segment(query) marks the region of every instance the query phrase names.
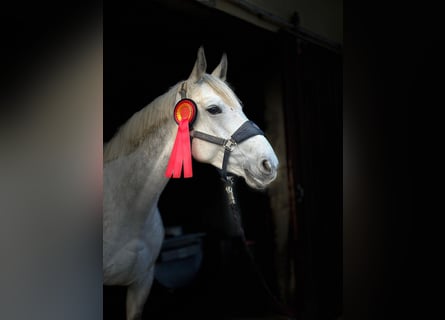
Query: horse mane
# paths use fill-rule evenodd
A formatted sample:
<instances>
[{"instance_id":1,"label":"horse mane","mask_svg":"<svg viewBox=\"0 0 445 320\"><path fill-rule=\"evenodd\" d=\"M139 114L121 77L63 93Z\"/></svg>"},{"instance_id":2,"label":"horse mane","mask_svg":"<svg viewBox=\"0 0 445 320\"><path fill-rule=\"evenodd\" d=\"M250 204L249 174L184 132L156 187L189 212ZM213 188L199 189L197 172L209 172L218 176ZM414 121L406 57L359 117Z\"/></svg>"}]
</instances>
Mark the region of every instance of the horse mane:
<instances>
[{"instance_id":1,"label":"horse mane","mask_svg":"<svg viewBox=\"0 0 445 320\"><path fill-rule=\"evenodd\" d=\"M117 158L123 155L127 155L133 152L144 141L147 136L156 131L167 123L168 119L172 116L172 109L175 103L177 93L179 84L172 87L164 94L158 97L145 107L135 113L120 127L118 131L109 142L104 145L104 150L103 161L108 162Z\"/></svg>"},{"instance_id":2,"label":"horse mane","mask_svg":"<svg viewBox=\"0 0 445 320\"><path fill-rule=\"evenodd\" d=\"M104 145L104 153L103 158L104 164L121 156L130 154L137 149L146 138L146 137L162 128L172 116L173 107L176 101L176 94L179 88L180 82L172 87L164 94L158 97L145 107L132 115L129 120L122 125L110 141ZM199 85L202 83L206 83L224 100L226 104L232 107L242 106L240 101L229 86L227 82L223 81L216 77L209 74L204 74L199 82L191 85Z\"/></svg>"}]
</instances>

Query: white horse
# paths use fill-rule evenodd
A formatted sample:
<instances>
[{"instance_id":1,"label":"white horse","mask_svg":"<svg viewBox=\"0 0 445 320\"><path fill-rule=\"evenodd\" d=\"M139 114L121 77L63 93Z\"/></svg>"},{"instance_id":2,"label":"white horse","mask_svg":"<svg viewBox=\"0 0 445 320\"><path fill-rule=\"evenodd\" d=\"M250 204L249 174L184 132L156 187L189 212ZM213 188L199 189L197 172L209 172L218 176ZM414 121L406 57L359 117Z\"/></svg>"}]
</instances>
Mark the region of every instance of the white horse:
<instances>
[{"instance_id":1,"label":"white horse","mask_svg":"<svg viewBox=\"0 0 445 320\"><path fill-rule=\"evenodd\" d=\"M193 127L194 132L204 133L204 138L193 138L191 146L193 159L210 164L221 169L225 152L231 151L224 168L227 172L243 177L248 185L256 189L262 189L275 179L277 172L278 160L271 146L263 135L256 133L239 143L235 141L225 146L206 140L205 136L223 138L225 142L231 141L230 136L248 120L242 110L241 103L225 81L227 70L227 59L224 53L220 63L211 74L206 74L206 60L202 46L198 51L197 60L188 79L177 84L164 94L136 113L121 127L116 135L104 146L103 225L103 276L105 285L127 285L126 310L128 320L140 319L144 305L152 285L155 264L164 238L164 230L160 214L157 206L159 198L169 180L165 175L167 165L173 146L178 126L173 117L173 109L184 93L180 90L186 88L186 95L196 103L198 111Z\"/></svg>"}]
</instances>

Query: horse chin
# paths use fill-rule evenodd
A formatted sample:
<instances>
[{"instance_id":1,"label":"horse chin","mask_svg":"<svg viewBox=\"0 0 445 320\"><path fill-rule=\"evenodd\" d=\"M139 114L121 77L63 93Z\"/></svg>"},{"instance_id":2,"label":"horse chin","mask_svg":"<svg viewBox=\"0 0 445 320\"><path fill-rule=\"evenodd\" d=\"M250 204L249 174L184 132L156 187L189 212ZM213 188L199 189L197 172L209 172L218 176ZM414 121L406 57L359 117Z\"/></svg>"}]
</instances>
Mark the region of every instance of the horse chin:
<instances>
[{"instance_id":1,"label":"horse chin","mask_svg":"<svg viewBox=\"0 0 445 320\"><path fill-rule=\"evenodd\" d=\"M246 182L247 185L252 188L258 190L263 190L268 186L262 183L248 178L244 178Z\"/></svg>"},{"instance_id":2,"label":"horse chin","mask_svg":"<svg viewBox=\"0 0 445 320\"><path fill-rule=\"evenodd\" d=\"M246 169L244 171L244 178L248 186L254 189L260 190L264 190L274 179L270 179L266 180L261 179L252 174L251 172Z\"/></svg>"}]
</instances>

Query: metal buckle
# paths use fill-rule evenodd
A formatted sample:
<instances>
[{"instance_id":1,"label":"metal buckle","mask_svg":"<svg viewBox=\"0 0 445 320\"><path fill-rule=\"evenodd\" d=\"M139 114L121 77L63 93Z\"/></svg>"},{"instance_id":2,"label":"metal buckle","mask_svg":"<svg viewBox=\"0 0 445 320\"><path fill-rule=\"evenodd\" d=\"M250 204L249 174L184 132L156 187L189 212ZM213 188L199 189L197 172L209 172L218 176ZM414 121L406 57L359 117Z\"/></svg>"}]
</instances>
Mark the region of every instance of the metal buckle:
<instances>
[{"instance_id":1,"label":"metal buckle","mask_svg":"<svg viewBox=\"0 0 445 320\"><path fill-rule=\"evenodd\" d=\"M233 139L229 139L225 140L224 144L224 148L229 151L233 151L237 144Z\"/></svg>"}]
</instances>

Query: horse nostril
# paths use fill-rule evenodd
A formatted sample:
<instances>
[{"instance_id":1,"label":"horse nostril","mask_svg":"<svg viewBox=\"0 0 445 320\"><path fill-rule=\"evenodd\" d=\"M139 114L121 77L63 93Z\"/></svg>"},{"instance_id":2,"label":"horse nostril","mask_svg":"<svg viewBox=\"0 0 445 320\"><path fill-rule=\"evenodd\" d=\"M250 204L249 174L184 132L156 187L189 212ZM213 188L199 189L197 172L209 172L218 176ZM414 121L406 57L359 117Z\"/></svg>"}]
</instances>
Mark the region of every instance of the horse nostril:
<instances>
[{"instance_id":1,"label":"horse nostril","mask_svg":"<svg viewBox=\"0 0 445 320\"><path fill-rule=\"evenodd\" d=\"M265 172L270 173L272 171L272 167L269 161L267 160L263 160L262 162L262 166Z\"/></svg>"}]
</instances>

